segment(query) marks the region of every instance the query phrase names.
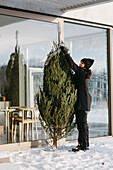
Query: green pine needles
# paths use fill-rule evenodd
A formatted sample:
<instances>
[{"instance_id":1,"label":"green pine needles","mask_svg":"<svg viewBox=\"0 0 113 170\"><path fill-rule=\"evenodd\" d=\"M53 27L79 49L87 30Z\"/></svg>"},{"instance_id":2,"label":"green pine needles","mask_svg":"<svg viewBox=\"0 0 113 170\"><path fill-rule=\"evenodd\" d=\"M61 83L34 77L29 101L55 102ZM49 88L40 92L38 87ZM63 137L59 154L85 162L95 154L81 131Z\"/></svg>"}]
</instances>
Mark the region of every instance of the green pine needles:
<instances>
[{"instance_id":1,"label":"green pine needles","mask_svg":"<svg viewBox=\"0 0 113 170\"><path fill-rule=\"evenodd\" d=\"M75 126L75 123L73 119L74 117L74 107L77 97L77 91L73 82L73 75L70 67L66 59L66 56L69 55L68 50L68 49L62 46L57 46L59 45L54 44L54 46L49 54L44 67L43 88L43 92L40 88L40 93L38 96L38 103L40 114L40 118L42 126L44 127L46 131L49 131L50 138L54 139L53 140L53 146L57 147L57 140L67 136L70 132L71 133Z\"/></svg>"}]
</instances>

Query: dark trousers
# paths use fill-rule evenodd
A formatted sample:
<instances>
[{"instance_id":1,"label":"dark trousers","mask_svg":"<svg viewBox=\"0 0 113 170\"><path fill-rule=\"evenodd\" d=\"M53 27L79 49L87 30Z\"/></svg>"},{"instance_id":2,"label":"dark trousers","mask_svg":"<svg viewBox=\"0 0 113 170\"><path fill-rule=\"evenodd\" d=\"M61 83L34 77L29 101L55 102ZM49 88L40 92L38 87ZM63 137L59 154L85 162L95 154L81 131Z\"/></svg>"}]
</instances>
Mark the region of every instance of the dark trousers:
<instances>
[{"instance_id":1,"label":"dark trousers","mask_svg":"<svg viewBox=\"0 0 113 170\"><path fill-rule=\"evenodd\" d=\"M85 148L89 147L89 134L87 120L87 113L85 111L79 110L77 111L76 112L76 120L78 132L78 143L80 146L80 147L84 149Z\"/></svg>"}]
</instances>

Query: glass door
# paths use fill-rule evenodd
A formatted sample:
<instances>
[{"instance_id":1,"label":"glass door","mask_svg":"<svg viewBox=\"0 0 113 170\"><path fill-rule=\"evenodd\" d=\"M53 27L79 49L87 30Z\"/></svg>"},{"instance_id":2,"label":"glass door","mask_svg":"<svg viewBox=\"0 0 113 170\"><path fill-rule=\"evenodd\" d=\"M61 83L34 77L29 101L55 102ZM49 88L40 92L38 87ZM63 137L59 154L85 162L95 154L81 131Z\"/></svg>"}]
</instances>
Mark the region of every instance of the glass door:
<instances>
[{"instance_id":1,"label":"glass door","mask_svg":"<svg viewBox=\"0 0 113 170\"><path fill-rule=\"evenodd\" d=\"M0 127L1 131L0 140L0 144L12 142L10 136L11 134L11 126L7 125L11 122L13 111L9 116L9 109L7 113L7 109L11 107L15 108L19 106L28 108L33 107L33 108L37 106L37 101L36 96L39 90L39 85L42 89L44 63L47 57L47 56L51 49L53 44L53 41L56 42L58 37L57 23L42 21L35 20L4 15L0 15L0 121ZM21 126L19 124L18 132L17 136L21 132ZM16 142L20 142L21 135L17 137ZM27 131L24 137L28 136L29 131ZM38 109L36 109L36 115L39 115ZM40 132L39 133L39 140L41 137ZM39 131L41 130L39 126ZM31 138L27 140L32 140ZM40 126L38 121L37 123ZM23 113L19 113L20 115ZM8 119L7 117L8 114Z\"/></svg>"},{"instance_id":2,"label":"glass door","mask_svg":"<svg viewBox=\"0 0 113 170\"><path fill-rule=\"evenodd\" d=\"M90 81L89 87L89 91L92 97L92 106L91 110L88 114L88 121L90 129L90 137L93 137L104 136L108 135L108 83L107 62L107 44L106 29L104 29L93 27L76 24L72 24L68 22L64 23L64 40L65 44L69 49L71 55L75 62L78 64L82 58L93 58L95 61L93 66L91 67L92 71L92 77ZM70 138L76 138L76 136L72 137Z\"/></svg>"}]
</instances>

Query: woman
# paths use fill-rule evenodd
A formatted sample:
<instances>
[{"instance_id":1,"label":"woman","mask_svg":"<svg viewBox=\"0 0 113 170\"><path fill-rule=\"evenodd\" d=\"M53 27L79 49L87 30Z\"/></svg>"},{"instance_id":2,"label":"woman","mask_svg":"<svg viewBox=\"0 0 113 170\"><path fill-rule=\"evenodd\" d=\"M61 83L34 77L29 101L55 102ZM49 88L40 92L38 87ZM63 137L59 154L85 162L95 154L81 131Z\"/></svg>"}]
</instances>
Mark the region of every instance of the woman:
<instances>
[{"instance_id":1,"label":"woman","mask_svg":"<svg viewBox=\"0 0 113 170\"><path fill-rule=\"evenodd\" d=\"M78 135L78 146L76 148L72 148L72 151L76 151L75 152L80 150L84 150L84 151L89 149L89 135L87 121L87 115L86 111L90 111L91 103L91 97L89 93L88 92L88 84L89 80L92 75L92 73L90 69L89 69L92 65L94 61L93 59L85 58L83 58L80 62L79 66L74 62L70 56L71 55L67 55L66 57L69 64L73 71L75 71L74 80L77 90L78 88L77 97L77 101L75 105L76 123L77 123Z\"/></svg>"}]
</instances>

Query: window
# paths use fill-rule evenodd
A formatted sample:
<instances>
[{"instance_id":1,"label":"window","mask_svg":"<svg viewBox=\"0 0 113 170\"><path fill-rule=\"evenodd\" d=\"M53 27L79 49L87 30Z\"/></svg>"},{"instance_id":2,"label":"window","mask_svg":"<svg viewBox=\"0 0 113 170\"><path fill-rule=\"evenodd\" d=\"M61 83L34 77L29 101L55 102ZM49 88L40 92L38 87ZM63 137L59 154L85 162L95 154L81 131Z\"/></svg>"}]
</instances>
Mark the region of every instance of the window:
<instances>
[{"instance_id":1,"label":"window","mask_svg":"<svg viewBox=\"0 0 113 170\"><path fill-rule=\"evenodd\" d=\"M90 81L89 87L89 91L92 97L92 106L91 110L88 114L88 121L90 132L90 137L92 137L103 136L108 135L108 83L107 62L107 46L106 29L97 28L88 26L81 25L77 24L65 23L64 26L64 39L65 45L69 48L71 56L78 65L79 61L83 58L93 58L95 61L93 66L91 67L92 71L92 77ZM71 138L76 138L76 136L72 136Z\"/></svg>"},{"instance_id":2,"label":"window","mask_svg":"<svg viewBox=\"0 0 113 170\"><path fill-rule=\"evenodd\" d=\"M37 101L36 97L39 89L39 86L42 87L43 75L43 71L44 63L46 59L48 54L52 48L53 42L57 42L57 25L56 23L40 21L28 19L13 17L12 16L0 15L0 97L1 101L0 102L0 127L1 129L0 144L3 143L11 142L10 139L11 134L10 131L10 127L8 127L8 122L7 117L3 109L5 109L12 106L16 106L33 107L37 106ZM6 99L3 103L2 98L4 95ZM21 141L20 136L16 142ZM19 133L21 132L21 128L19 128ZM38 109L36 113L38 117ZM39 139L42 137L39 135Z\"/></svg>"}]
</instances>

